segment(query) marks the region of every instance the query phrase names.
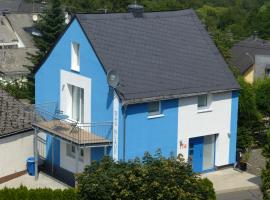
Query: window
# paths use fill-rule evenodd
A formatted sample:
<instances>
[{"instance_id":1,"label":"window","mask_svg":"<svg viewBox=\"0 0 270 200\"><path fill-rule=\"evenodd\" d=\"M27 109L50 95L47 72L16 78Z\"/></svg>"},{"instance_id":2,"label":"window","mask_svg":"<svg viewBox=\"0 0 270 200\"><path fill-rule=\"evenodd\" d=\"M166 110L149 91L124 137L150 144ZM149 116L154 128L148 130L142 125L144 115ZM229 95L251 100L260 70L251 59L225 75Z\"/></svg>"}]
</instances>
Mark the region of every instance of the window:
<instances>
[{"instance_id":1,"label":"window","mask_svg":"<svg viewBox=\"0 0 270 200\"><path fill-rule=\"evenodd\" d=\"M67 143L66 146L66 150L67 156L68 156L74 159L76 158L76 153L78 149L79 152L79 160L83 162L84 158L84 149L80 148L77 148L76 150L76 146L72 144Z\"/></svg>"},{"instance_id":2,"label":"window","mask_svg":"<svg viewBox=\"0 0 270 200\"><path fill-rule=\"evenodd\" d=\"M270 75L270 68L266 68L265 70L265 74L268 78Z\"/></svg>"},{"instance_id":3,"label":"window","mask_svg":"<svg viewBox=\"0 0 270 200\"><path fill-rule=\"evenodd\" d=\"M208 106L208 96L209 95L206 94L198 96L198 108L204 108Z\"/></svg>"},{"instance_id":4,"label":"window","mask_svg":"<svg viewBox=\"0 0 270 200\"><path fill-rule=\"evenodd\" d=\"M155 101L157 102L152 102L148 104L148 115L151 116L160 115L161 113L160 105L160 101Z\"/></svg>"},{"instance_id":5,"label":"window","mask_svg":"<svg viewBox=\"0 0 270 200\"><path fill-rule=\"evenodd\" d=\"M77 43L73 42L71 46L71 68L72 70L77 71L79 72L80 70L80 45Z\"/></svg>"},{"instance_id":6,"label":"window","mask_svg":"<svg viewBox=\"0 0 270 200\"><path fill-rule=\"evenodd\" d=\"M84 89L71 85L71 95L72 99L71 106L72 104L71 114L71 118L76 121L83 123L84 121Z\"/></svg>"},{"instance_id":7,"label":"window","mask_svg":"<svg viewBox=\"0 0 270 200\"><path fill-rule=\"evenodd\" d=\"M74 158L75 158L76 150L75 145L69 144L67 142L66 146L67 156Z\"/></svg>"}]
</instances>

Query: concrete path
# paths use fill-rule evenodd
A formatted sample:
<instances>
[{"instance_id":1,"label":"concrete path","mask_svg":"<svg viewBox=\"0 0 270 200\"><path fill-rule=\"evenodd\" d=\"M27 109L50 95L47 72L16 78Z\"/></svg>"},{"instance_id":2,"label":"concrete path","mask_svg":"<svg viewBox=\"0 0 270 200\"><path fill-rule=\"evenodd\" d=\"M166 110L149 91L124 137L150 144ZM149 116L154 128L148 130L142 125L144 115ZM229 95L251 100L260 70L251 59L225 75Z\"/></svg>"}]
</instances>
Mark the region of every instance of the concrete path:
<instances>
[{"instance_id":1,"label":"concrete path","mask_svg":"<svg viewBox=\"0 0 270 200\"><path fill-rule=\"evenodd\" d=\"M259 189L255 189L251 190L246 190L233 192L217 194L217 200L263 200L263 197Z\"/></svg>"},{"instance_id":2,"label":"concrete path","mask_svg":"<svg viewBox=\"0 0 270 200\"><path fill-rule=\"evenodd\" d=\"M7 182L0 184L0 189L3 189L4 187L11 188L17 188L21 186L21 185L25 186L29 189L42 188L61 189L65 189L69 187L65 184L43 173L39 173L39 178L36 182L34 177L27 174L11 180Z\"/></svg>"},{"instance_id":3,"label":"concrete path","mask_svg":"<svg viewBox=\"0 0 270 200\"><path fill-rule=\"evenodd\" d=\"M241 191L246 190L258 190L260 187L261 182L259 176L256 176L246 172L241 172L237 171L232 168L228 168L226 169L220 170L213 172L207 173L202 175L202 177L206 177L211 181L213 182L214 188L217 194L233 192Z\"/></svg>"}]
</instances>

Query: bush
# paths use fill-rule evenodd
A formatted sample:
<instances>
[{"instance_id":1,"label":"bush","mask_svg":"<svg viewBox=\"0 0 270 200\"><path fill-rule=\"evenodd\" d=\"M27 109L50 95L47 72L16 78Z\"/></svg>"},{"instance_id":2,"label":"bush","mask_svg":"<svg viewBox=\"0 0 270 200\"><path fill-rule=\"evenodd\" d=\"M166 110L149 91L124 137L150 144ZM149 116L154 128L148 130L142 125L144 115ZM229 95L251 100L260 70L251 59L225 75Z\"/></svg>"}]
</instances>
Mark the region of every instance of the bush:
<instances>
[{"instance_id":1,"label":"bush","mask_svg":"<svg viewBox=\"0 0 270 200\"><path fill-rule=\"evenodd\" d=\"M77 194L75 190L75 189L56 190L48 189L29 189L29 190L25 187L21 186L21 187L16 189L14 188L9 189L7 188L0 190L0 200L77 200Z\"/></svg>"},{"instance_id":2,"label":"bush","mask_svg":"<svg viewBox=\"0 0 270 200\"><path fill-rule=\"evenodd\" d=\"M114 162L111 158L105 157L101 162L93 162L92 165L85 168L84 172L77 176L79 198L83 200L93 199L94 200L108 200L119 199L123 200L138 199L145 199L152 200L159 199L174 200L178 199L185 200L202 199L212 200L216 199L212 183L207 179L201 179L197 174L193 173L190 165L184 162L183 158L180 156L176 159L172 157L168 159L166 159L159 154L154 157L146 153L142 161L138 159L124 163L125 162Z\"/></svg>"},{"instance_id":3,"label":"bush","mask_svg":"<svg viewBox=\"0 0 270 200\"><path fill-rule=\"evenodd\" d=\"M269 117L270 115L270 100L269 102L270 94L270 78L264 78L266 79L262 79L255 82L256 101L258 108L263 115Z\"/></svg>"},{"instance_id":4,"label":"bush","mask_svg":"<svg viewBox=\"0 0 270 200\"><path fill-rule=\"evenodd\" d=\"M270 129L267 134L267 136L264 147L263 148L263 153L262 153L266 160L266 165L264 169L263 169L261 173L261 177L262 183L261 190L263 194L264 200L270 200Z\"/></svg>"},{"instance_id":5,"label":"bush","mask_svg":"<svg viewBox=\"0 0 270 200\"><path fill-rule=\"evenodd\" d=\"M238 81L241 87L239 99L239 104L238 125L238 131L237 144L238 148L247 149L248 149L255 143L256 139L256 135L253 134L262 127L261 118L261 116L257 108L256 101L255 90L253 86L245 81L242 76L238 76Z\"/></svg>"}]
</instances>

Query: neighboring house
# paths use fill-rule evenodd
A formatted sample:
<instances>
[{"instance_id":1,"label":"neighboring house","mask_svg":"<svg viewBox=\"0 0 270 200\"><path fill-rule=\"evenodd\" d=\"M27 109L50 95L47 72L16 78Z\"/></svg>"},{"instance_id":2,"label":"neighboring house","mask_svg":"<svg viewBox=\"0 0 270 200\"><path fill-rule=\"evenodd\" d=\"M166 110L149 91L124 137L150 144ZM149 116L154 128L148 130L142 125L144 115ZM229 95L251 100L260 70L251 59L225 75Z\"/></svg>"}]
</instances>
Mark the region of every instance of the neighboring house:
<instances>
[{"instance_id":1,"label":"neighboring house","mask_svg":"<svg viewBox=\"0 0 270 200\"><path fill-rule=\"evenodd\" d=\"M32 112L27 112L27 106L22 103L11 96L4 91L0 89L0 158L1 162L0 167L0 183L7 181L26 172L26 159L31 156L33 156L33 130L31 125L32 119Z\"/></svg>"},{"instance_id":2,"label":"neighboring house","mask_svg":"<svg viewBox=\"0 0 270 200\"><path fill-rule=\"evenodd\" d=\"M233 46L230 52L231 54L231 58L229 61L230 65L239 69L240 72L244 77L247 82L252 83L259 78L262 78L270 76L270 44L268 41L260 39L255 36L253 36L239 42Z\"/></svg>"},{"instance_id":3,"label":"neighboring house","mask_svg":"<svg viewBox=\"0 0 270 200\"><path fill-rule=\"evenodd\" d=\"M46 4L46 1L44 0L40 2L40 3L35 0L31 1L27 0L0 0L0 14L3 13L30 13L41 12L44 8Z\"/></svg>"},{"instance_id":4,"label":"neighboring house","mask_svg":"<svg viewBox=\"0 0 270 200\"><path fill-rule=\"evenodd\" d=\"M130 13L108 14L77 14L73 19L57 42L36 70L35 78L37 111L42 117L33 124L37 135L46 135L47 141L47 153L46 162L54 174L67 178L74 173L82 171L84 166L95 160L99 160L105 155L109 155L116 160L128 160L137 157L141 158L147 150L153 155L160 148L164 157L181 155L192 163L193 171L202 172L215 169L219 167L235 163L237 128L238 96L239 86L224 60L193 10L145 13L133 9ZM121 80L114 89L108 85L107 76L109 72L109 79Z\"/></svg>"},{"instance_id":5,"label":"neighboring house","mask_svg":"<svg viewBox=\"0 0 270 200\"><path fill-rule=\"evenodd\" d=\"M35 33L33 27L33 23L32 14L7 14L0 17L1 24L0 25L0 79L9 80L21 79L25 79L30 72L26 66L31 66L32 64L30 60L26 58L30 56L26 54L30 53L34 54L36 50L33 43L32 38Z\"/></svg>"}]
</instances>

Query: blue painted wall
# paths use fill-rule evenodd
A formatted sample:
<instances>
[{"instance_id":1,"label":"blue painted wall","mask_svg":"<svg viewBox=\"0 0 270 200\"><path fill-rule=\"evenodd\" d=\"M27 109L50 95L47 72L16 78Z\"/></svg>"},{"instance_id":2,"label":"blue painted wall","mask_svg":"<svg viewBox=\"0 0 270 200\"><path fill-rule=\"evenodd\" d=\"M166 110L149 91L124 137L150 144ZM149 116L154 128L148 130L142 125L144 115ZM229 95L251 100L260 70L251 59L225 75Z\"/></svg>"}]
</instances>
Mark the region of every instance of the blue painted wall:
<instances>
[{"instance_id":1,"label":"blue painted wall","mask_svg":"<svg viewBox=\"0 0 270 200\"><path fill-rule=\"evenodd\" d=\"M178 115L178 100L177 99L173 100L161 101L161 109L164 116L159 118L148 119L148 105L147 103L132 105L128 106L127 110L126 127L126 160L130 159L134 159L136 157L143 157L144 153L147 151L154 155L157 149L161 149L162 155L167 157L171 155L176 156L177 146ZM123 115L120 115L119 122L120 122L119 139L119 159L123 159Z\"/></svg>"},{"instance_id":2,"label":"blue painted wall","mask_svg":"<svg viewBox=\"0 0 270 200\"><path fill-rule=\"evenodd\" d=\"M230 137L230 141L229 158L229 164L231 164L235 163L236 159L236 152L237 134L237 128L238 110L238 99L239 93L238 91L234 91L233 90L232 95L231 116L231 124Z\"/></svg>"},{"instance_id":3,"label":"blue painted wall","mask_svg":"<svg viewBox=\"0 0 270 200\"><path fill-rule=\"evenodd\" d=\"M104 147L95 147L91 148L91 161L100 161L103 157L105 152L104 151Z\"/></svg>"},{"instance_id":4,"label":"blue painted wall","mask_svg":"<svg viewBox=\"0 0 270 200\"><path fill-rule=\"evenodd\" d=\"M71 72L71 46L72 42L76 42L80 44L80 73L74 72L74 73L91 78L92 82L91 89L92 96L91 97L91 106L92 112L90 113L92 122L97 122L112 121L112 107L113 93L109 89L106 79L106 74L102 66L94 52L92 47L83 32L77 20L75 19L55 47L48 58L43 64L36 74L35 77L36 87L35 91L36 100L36 104L43 104L49 102L60 102L60 70L65 70ZM48 136L47 145L48 143L47 154L48 156L50 153L50 136ZM59 146L59 143L54 144ZM59 150L59 147L54 148Z\"/></svg>"}]
</instances>

